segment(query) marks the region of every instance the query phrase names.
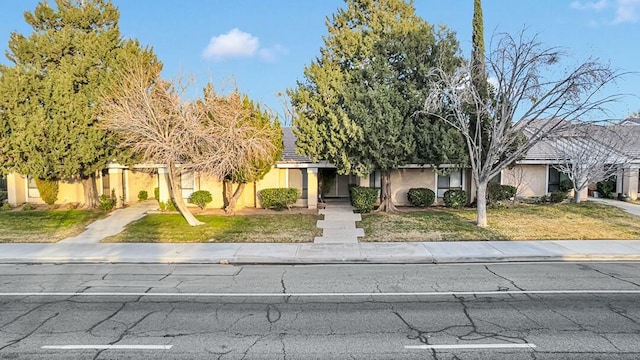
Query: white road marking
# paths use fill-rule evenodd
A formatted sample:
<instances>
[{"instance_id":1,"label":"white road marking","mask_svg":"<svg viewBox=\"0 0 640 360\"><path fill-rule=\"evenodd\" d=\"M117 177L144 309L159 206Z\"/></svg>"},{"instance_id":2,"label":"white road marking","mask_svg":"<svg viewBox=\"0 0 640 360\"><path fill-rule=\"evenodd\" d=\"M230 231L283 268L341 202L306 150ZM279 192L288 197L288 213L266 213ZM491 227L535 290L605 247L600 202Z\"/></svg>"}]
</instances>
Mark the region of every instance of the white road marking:
<instances>
[{"instance_id":1,"label":"white road marking","mask_svg":"<svg viewBox=\"0 0 640 360\"><path fill-rule=\"evenodd\" d=\"M173 345L48 345L40 347L43 349L71 350L93 349L100 350L167 350L171 349Z\"/></svg>"},{"instance_id":2,"label":"white road marking","mask_svg":"<svg viewBox=\"0 0 640 360\"><path fill-rule=\"evenodd\" d=\"M405 349L423 349L430 350L453 349L507 349L524 348L531 349L536 348L536 345L528 343L529 344L463 344L441 345L412 345L404 346Z\"/></svg>"},{"instance_id":3,"label":"white road marking","mask_svg":"<svg viewBox=\"0 0 640 360\"><path fill-rule=\"evenodd\" d=\"M422 297L453 296L478 296L501 295L548 295L571 294L640 294L640 290L626 290L539 290L477 291L458 291L428 292L408 292L386 293L368 293L364 292L360 293L158 293L126 292L26 292L0 293L0 297L17 296L15 297L32 296L36 296L40 297L49 296L56 296L71 297L75 296L94 297L102 296L105 297L126 296L145 297L395 297L413 296Z\"/></svg>"}]
</instances>

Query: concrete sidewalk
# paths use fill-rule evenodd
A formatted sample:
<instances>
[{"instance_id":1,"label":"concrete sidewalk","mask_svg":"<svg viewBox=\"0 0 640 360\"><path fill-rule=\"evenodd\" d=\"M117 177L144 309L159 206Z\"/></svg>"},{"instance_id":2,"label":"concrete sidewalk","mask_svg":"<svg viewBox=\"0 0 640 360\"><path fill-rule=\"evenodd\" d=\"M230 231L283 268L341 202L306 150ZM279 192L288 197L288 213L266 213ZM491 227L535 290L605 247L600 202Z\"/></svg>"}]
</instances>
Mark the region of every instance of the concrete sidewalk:
<instances>
[{"instance_id":1,"label":"concrete sidewalk","mask_svg":"<svg viewBox=\"0 0 640 360\"><path fill-rule=\"evenodd\" d=\"M452 263L497 262L560 261L640 261L640 240L564 240L560 241L489 241L443 242L377 243L338 244L274 244L270 243L188 244L110 243L86 244L59 243L55 244L0 244L0 263L183 263L278 264L397 263Z\"/></svg>"},{"instance_id":2,"label":"concrete sidewalk","mask_svg":"<svg viewBox=\"0 0 640 360\"><path fill-rule=\"evenodd\" d=\"M617 200L600 198L589 198L588 200L620 208L629 213L640 217L640 205L632 203Z\"/></svg>"}]
</instances>

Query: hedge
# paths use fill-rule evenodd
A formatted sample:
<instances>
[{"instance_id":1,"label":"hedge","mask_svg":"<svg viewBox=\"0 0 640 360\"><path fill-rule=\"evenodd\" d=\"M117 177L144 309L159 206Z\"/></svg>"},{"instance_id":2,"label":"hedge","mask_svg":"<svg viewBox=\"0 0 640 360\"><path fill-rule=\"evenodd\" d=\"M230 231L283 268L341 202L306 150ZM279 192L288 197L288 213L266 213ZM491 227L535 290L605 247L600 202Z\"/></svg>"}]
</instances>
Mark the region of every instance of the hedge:
<instances>
[{"instance_id":1,"label":"hedge","mask_svg":"<svg viewBox=\"0 0 640 360\"><path fill-rule=\"evenodd\" d=\"M190 202L198 206L202 209L204 209L208 203L212 202L212 196L210 192L206 190L200 190L192 193L189 198Z\"/></svg>"},{"instance_id":2,"label":"hedge","mask_svg":"<svg viewBox=\"0 0 640 360\"><path fill-rule=\"evenodd\" d=\"M270 208L274 208L277 210L282 210L285 208L290 208L290 206L296 202L299 196L299 192L298 189L292 188L268 188L260 191L260 196L262 203L263 208L267 209Z\"/></svg>"},{"instance_id":3,"label":"hedge","mask_svg":"<svg viewBox=\"0 0 640 360\"><path fill-rule=\"evenodd\" d=\"M515 197L517 191L516 187L509 185L502 185L495 183L489 183L487 187L487 198L489 203L495 203L499 201L507 200Z\"/></svg>"},{"instance_id":4,"label":"hedge","mask_svg":"<svg viewBox=\"0 0 640 360\"><path fill-rule=\"evenodd\" d=\"M55 180L47 180L35 178L35 182L41 198L47 205L53 205L57 200L58 193L59 189L59 183Z\"/></svg>"},{"instance_id":5,"label":"hedge","mask_svg":"<svg viewBox=\"0 0 640 360\"><path fill-rule=\"evenodd\" d=\"M357 212L362 213L368 213L372 211L375 206L376 201L378 197L378 188L363 187L357 186L351 186L350 189L350 194L351 204L355 207Z\"/></svg>"},{"instance_id":6,"label":"hedge","mask_svg":"<svg viewBox=\"0 0 640 360\"><path fill-rule=\"evenodd\" d=\"M448 190L444 193L443 198L444 203L446 207L450 207L459 208L464 206L467 202L467 195L465 191L457 189L459 190Z\"/></svg>"},{"instance_id":7,"label":"hedge","mask_svg":"<svg viewBox=\"0 0 640 360\"><path fill-rule=\"evenodd\" d=\"M410 188L407 194L408 202L413 206L420 207L426 207L430 206L434 203L435 199L435 193L431 189L425 188Z\"/></svg>"}]
</instances>

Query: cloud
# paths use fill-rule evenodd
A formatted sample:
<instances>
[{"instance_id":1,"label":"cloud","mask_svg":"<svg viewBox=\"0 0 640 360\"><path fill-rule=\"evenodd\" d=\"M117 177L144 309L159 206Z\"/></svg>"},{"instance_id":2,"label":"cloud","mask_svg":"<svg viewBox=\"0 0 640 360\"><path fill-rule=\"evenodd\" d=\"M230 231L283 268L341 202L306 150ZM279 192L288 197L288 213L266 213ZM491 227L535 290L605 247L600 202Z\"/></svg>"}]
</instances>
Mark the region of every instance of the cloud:
<instances>
[{"instance_id":1,"label":"cloud","mask_svg":"<svg viewBox=\"0 0 640 360\"><path fill-rule=\"evenodd\" d=\"M269 48L262 48L258 51L258 55L261 60L267 62L276 62L279 60L280 56L288 54L288 49L278 44L274 46Z\"/></svg>"},{"instance_id":2,"label":"cloud","mask_svg":"<svg viewBox=\"0 0 640 360\"><path fill-rule=\"evenodd\" d=\"M259 39L251 34L242 31L237 28L234 28L227 33L212 37L207 47L203 50L202 55L204 59L217 61L232 58L250 57L255 54L259 47Z\"/></svg>"},{"instance_id":3,"label":"cloud","mask_svg":"<svg viewBox=\"0 0 640 360\"><path fill-rule=\"evenodd\" d=\"M590 1L585 1L584 3L576 0L570 3L570 7L574 9L581 10L588 10L601 11L605 9L605 8L609 6L608 0Z\"/></svg>"},{"instance_id":4,"label":"cloud","mask_svg":"<svg viewBox=\"0 0 640 360\"><path fill-rule=\"evenodd\" d=\"M600 23L614 25L625 23L634 23L640 21L640 0L614 0L609 0L587 1L581 1L577 0L570 3L570 8L582 11L600 12L611 9L616 15L607 15L613 17L613 20L596 21L592 19L589 23L590 26L596 26ZM608 10L606 14L611 14Z\"/></svg>"},{"instance_id":5,"label":"cloud","mask_svg":"<svg viewBox=\"0 0 640 360\"><path fill-rule=\"evenodd\" d=\"M640 21L640 0L618 0L617 2L616 17L613 22L614 24L629 23L634 23Z\"/></svg>"}]
</instances>

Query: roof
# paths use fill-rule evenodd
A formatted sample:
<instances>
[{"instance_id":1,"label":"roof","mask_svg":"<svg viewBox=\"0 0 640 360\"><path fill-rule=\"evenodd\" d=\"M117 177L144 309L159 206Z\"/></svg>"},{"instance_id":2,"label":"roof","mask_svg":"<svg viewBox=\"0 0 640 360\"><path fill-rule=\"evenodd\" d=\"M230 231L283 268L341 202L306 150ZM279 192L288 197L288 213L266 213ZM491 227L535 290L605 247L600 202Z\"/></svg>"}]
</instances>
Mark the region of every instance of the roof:
<instances>
[{"instance_id":1,"label":"roof","mask_svg":"<svg viewBox=\"0 0 640 360\"><path fill-rule=\"evenodd\" d=\"M292 127L282 127L283 135L283 143L284 147L282 156L281 161L286 162L308 163L312 162L310 158L302 155L297 154L296 149L296 137L294 133Z\"/></svg>"}]
</instances>

